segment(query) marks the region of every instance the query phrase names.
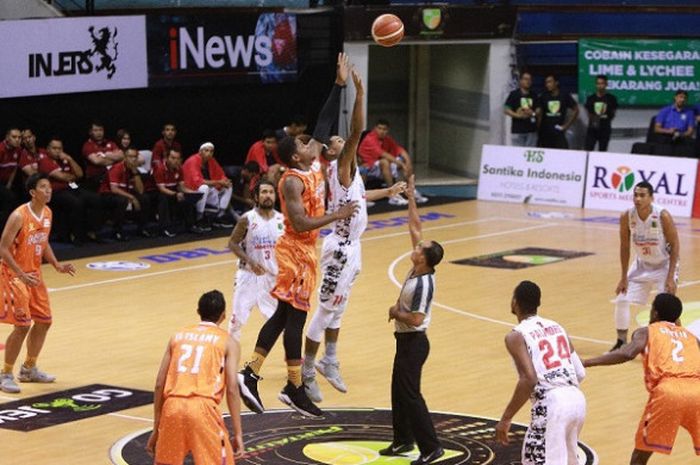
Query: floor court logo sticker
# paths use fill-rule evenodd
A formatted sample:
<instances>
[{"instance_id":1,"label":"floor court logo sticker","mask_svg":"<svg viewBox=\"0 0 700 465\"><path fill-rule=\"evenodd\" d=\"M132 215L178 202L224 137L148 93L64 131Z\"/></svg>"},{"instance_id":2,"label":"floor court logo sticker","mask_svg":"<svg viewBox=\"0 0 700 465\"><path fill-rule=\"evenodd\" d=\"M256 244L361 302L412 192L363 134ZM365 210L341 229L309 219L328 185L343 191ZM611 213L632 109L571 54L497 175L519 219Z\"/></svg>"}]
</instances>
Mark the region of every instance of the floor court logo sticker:
<instances>
[{"instance_id":1,"label":"floor court logo sticker","mask_svg":"<svg viewBox=\"0 0 700 465\"><path fill-rule=\"evenodd\" d=\"M452 261L453 264L478 266L505 269L519 269L553 263L575 258L584 257L593 254L588 252L582 252L550 249L542 248L529 247L500 252L474 257Z\"/></svg>"},{"instance_id":2,"label":"floor court logo sticker","mask_svg":"<svg viewBox=\"0 0 700 465\"><path fill-rule=\"evenodd\" d=\"M321 419L305 419L295 413L285 410L266 411L263 415L250 414L241 416L246 448L246 457L236 460L236 465L280 465L289 464L322 465L407 465L419 455L417 449L401 457L387 457L379 455L379 450L387 446L392 440L391 410L373 409L324 409L325 416ZM520 464L521 444L527 427L520 425L512 425L513 440L507 447L495 442L494 430L497 420L460 414L433 413L432 417L439 438L446 452L436 463L444 465ZM154 459L146 453L145 446L151 429L139 431L121 439L113 446L110 455L114 465L151 465ZM596 452L579 442L578 465L594 465L598 463ZM193 465L189 456L184 464ZM232 424L226 419L229 430Z\"/></svg>"},{"instance_id":3,"label":"floor court logo sticker","mask_svg":"<svg viewBox=\"0 0 700 465\"><path fill-rule=\"evenodd\" d=\"M144 270L149 268L152 266L150 264L142 262L120 261L106 261L104 262L92 262L87 264L86 266L88 269L104 271L133 271Z\"/></svg>"}]
</instances>

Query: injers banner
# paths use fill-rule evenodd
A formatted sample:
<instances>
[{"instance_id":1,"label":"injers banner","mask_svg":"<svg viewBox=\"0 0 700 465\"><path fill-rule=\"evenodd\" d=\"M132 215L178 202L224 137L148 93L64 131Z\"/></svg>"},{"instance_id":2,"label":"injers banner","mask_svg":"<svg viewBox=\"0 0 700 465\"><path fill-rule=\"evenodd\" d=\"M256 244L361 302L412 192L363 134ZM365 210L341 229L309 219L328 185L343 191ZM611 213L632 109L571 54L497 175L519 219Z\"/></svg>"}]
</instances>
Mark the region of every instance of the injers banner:
<instances>
[{"instance_id":1,"label":"injers banner","mask_svg":"<svg viewBox=\"0 0 700 465\"><path fill-rule=\"evenodd\" d=\"M700 102L700 40L607 40L583 39L578 42L579 92L579 101L584 102L589 95L595 92L595 75L606 75L608 79L608 91L616 96L621 106L662 106L671 104L676 90L687 90L690 102Z\"/></svg>"},{"instance_id":2,"label":"injers banner","mask_svg":"<svg viewBox=\"0 0 700 465\"><path fill-rule=\"evenodd\" d=\"M295 14L275 13L240 13L235 15L219 16L212 15L184 16L158 15L148 17L148 62L150 86L171 86L246 83L273 83L297 80L297 23Z\"/></svg>"},{"instance_id":3,"label":"injers banner","mask_svg":"<svg viewBox=\"0 0 700 465\"><path fill-rule=\"evenodd\" d=\"M13 21L0 21L0 98L147 87L146 33L144 16L107 16L103 17L71 18Z\"/></svg>"}]
</instances>

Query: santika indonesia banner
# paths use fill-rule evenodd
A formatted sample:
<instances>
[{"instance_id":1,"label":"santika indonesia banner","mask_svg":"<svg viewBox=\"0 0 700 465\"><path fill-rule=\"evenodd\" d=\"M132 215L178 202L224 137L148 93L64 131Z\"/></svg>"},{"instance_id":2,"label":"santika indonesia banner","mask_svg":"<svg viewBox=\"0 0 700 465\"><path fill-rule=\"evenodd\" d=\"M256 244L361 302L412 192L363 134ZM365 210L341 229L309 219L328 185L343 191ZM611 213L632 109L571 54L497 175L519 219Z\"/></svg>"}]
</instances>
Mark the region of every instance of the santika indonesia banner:
<instances>
[{"instance_id":1,"label":"santika indonesia banner","mask_svg":"<svg viewBox=\"0 0 700 465\"><path fill-rule=\"evenodd\" d=\"M166 15L148 16L148 53L149 85L154 86L168 86L248 83L276 83L296 80L298 67L297 42L297 23L295 14L241 12L234 15L190 15L176 16Z\"/></svg>"},{"instance_id":2,"label":"santika indonesia banner","mask_svg":"<svg viewBox=\"0 0 700 465\"><path fill-rule=\"evenodd\" d=\"M0 98L147 87L146 26L145 16L106 16L102 17L44 19L40 20L0 21Z\"/></svg>"},{"instance_id":3,"label":"santika indonesia banner","mask_svg":"<svg viewBox=\"0 0 700 465\"><path fill-rule=\"evenodd\" d=\"M478 199L520 203L526 203L561 206L581 207L584 189L586 169L587 152L580 151L487 145L483 145L478 187Z\"/></svg>"},{"instance_id":4,"label":"santika indonesia banner","mask_svg":"<svg viewBox=\"0 0 700 465\"><path fill-rule=\"evenodd\" d=\"M608 91L616 96L620 105L635 106L663 106L672 104L675 91L684 90L688 92L690 102L700 102L700 40L607 40L581 39L578 44L579 86L579 101L584 102L587 97L595 92L595 76L601 74L608 76Z\"/></svg>"}]
</instances>

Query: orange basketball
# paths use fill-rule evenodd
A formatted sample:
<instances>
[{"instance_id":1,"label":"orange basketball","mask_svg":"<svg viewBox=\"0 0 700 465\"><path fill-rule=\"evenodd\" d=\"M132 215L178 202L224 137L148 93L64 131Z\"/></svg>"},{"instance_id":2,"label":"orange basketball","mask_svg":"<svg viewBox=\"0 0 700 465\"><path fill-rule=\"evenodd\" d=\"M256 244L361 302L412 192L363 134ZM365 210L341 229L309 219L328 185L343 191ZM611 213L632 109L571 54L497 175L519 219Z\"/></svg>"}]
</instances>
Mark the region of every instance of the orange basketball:
<instances>
[{"instance_id":1,"label":"orange basketball","mask_svg":"<svg viewBox=\"0 0 700 465\"><path fill-rule=\"evenodd\" d=\"M378 44L385 47L391 47L397 45L402 39L404 35L404 25L400 18L392 14L382 14L375 19L372 25L371 31L374 41Z\"/></svg>"}]
</instances>

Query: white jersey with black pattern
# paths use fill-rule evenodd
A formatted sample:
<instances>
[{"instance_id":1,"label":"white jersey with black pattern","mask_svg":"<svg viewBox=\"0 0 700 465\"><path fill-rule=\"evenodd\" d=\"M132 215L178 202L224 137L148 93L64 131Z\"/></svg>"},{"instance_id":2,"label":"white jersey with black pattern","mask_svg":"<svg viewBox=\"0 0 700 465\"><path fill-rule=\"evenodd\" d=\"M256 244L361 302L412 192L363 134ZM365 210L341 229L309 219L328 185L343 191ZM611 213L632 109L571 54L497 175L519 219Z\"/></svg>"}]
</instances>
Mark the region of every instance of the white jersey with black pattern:
<instances>
[{"instance_id":1,"label":"white jersey with black pattern","mask_svg":"<svg viewBox=\"0 0 700 465\"><path fill-rule=\"evenodd\" d=\"M367 227L368 220L365 188L357 166L356 168L350 186L346 188L339 180L338 161L334 160L327 166L328 194L328 205L327 212L331 213L336 211L344 205L352 201L357 201L360 208L354 215L349 218L338 220L331 224L332 233L341 239L346 239L352 241L358 241Z\"/></svg>"}]
</instances>

